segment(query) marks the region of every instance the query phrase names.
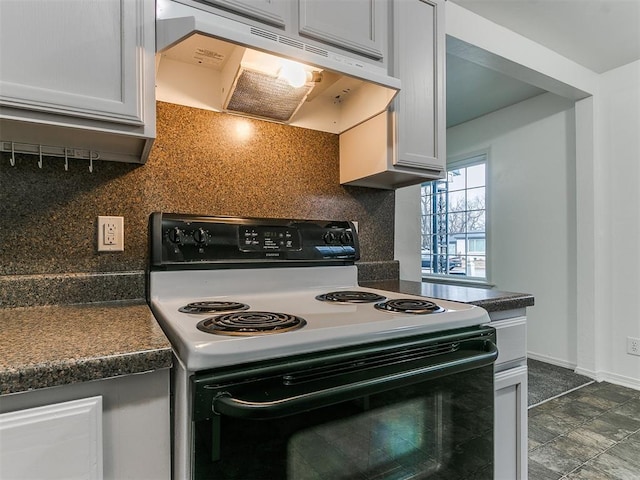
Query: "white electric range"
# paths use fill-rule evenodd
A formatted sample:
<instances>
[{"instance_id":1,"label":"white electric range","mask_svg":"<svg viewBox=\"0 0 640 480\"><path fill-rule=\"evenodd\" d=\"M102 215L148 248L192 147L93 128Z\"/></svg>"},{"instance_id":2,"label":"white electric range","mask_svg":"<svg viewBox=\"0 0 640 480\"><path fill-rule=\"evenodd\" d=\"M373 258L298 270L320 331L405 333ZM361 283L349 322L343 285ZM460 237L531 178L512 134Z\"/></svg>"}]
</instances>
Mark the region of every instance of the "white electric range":
<instances>
[{"instance_id":1,"label":"white electric range","mask_svg":"<svg viewBox=\"0 0 640 480\"><path fill-rule=\"evenodd\" d=\"M172 344L175 355L173 382L174 404L174 477L179 478L196 478L193 419L198 416L198 379L236 368L250 369L298 358L304 363L310 354L316 359L368 345L411 342L415 339L461 332L462 336L490 334L488 327L479 327L489 322L488 314L481 308L471 305L360 287L355 262L359 257L358 235L351 222L222 217L156 213L150 217L151 258L148 285L148 300L154 315Z\"/></svg>"}]
</instances>

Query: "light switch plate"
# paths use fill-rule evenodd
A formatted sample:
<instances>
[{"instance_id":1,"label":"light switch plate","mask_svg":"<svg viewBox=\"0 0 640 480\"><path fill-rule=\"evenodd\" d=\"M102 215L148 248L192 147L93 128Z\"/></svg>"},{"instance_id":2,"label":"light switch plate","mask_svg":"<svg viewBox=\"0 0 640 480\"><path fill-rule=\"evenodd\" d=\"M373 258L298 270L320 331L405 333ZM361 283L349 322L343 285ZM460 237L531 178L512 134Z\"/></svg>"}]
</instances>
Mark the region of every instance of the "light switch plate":
<instances>
[{"instance_id":1,"label":"light switch plate","mask_svg":"<svg viewBox=\"0 0 640 480\"><path fill-rule=\"evenodd\" d=\"M124 218L120 216L98 216L98 236L97 234L98 243L97 248L98 252L111 252L124 251Z\"/></svg>"}]
</instances>

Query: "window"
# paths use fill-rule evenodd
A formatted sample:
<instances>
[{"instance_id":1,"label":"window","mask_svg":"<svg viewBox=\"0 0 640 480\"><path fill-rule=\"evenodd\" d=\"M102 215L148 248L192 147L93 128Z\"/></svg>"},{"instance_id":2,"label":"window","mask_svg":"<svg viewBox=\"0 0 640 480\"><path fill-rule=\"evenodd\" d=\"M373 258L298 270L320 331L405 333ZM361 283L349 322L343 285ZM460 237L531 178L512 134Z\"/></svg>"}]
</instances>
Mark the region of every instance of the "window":
<instances>
[{"instance_id":1,"label":"window","mask_svg":"<svg viewBox=\"0 0 640 480\"><path fill-rule=\"evenodd\" d=\"M447 178L422 184L421 193L421 229L422 235L421 256L423 277L444 276L451 277L455 276L478 280L486 280L486 155L483 154L448 164Z\"/></svg>"}]
</instances>

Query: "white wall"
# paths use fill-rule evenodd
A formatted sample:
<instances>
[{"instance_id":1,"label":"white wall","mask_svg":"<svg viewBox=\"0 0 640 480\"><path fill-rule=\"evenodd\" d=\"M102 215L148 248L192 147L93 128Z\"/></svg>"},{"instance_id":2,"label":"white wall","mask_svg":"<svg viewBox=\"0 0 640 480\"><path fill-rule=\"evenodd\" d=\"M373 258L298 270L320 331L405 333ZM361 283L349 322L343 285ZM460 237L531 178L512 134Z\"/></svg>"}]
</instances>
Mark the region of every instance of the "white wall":
<instances>
[{"instance_id":1,"label":"white wall","mask_svg":"<svg viewBox=\"0 0 640 480\"><path fill-rule=\"evenodd\" d=\"M528 310L528 351L535 356L550 359L557 363L576 365L576 310L575 163L574 102L551 94L545 94L447 130L447 147L449 159L484 149L489 149L488 171L489 267L489 281L501 290L526 292L535 295L536 305Z\"/></svg>"},{"instance_id":2,"label":"white wall","mask_svg":"<svg viewBox=\"0 0 640 480\"><path fill-rule=\"evenodd\" d=\"M605 343L603 361L596 365L596 376L624 384L635 385L640 389L640 357L626 354L626 338L630 336L640 338L640 60L601 75L600 95L597 101L598 113L596 126L600 139L602 167L608 170L608 182L605 192L609 206L608 217L607 256L608 276L611 280L607 314L599 319Z\"/></svg>"},{"instance_id":3,"label":"white wall","mask_svg":"<svg viewBox=\"0 0 640 480\"><path fill-rule=\"evenodd\" d=\"M489 221L488 264L489 280L497 289L530 293L535 296L535 306L528 309L528 351L534 356L569 366L577 365L576 268L576 238L575 129L574 102L548 93L447 130L447 151L449 159L488 149L488 217ZM413 231L419 223L419 188L409 187L396 192L396 223L401 226L396 235L396 257L400 262L402 280L420 280L420 273L404 264L419 265L419 231Z\"/></svg>"}]
</instances>

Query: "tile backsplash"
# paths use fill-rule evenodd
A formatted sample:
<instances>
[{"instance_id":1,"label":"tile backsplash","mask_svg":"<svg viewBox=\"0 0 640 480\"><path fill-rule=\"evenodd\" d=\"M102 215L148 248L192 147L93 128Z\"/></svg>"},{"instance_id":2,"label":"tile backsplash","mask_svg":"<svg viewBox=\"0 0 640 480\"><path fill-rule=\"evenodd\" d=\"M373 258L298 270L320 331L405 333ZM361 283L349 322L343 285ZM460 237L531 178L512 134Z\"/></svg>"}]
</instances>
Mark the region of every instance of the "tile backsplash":
<instances>
[{"instance_id":1,"label":"tile backsplash","mask_svg":"<svg viewBox=\"0 0 640 480\"><path fill-rule=\"evenodd\" d=\"M71 160L69 171L64 171L64 159L45 156L42 169L38 168L36 157L17 155L16 166L11 167L7 153L0 160L0 276L70 273L142 271L147 265L147 224L149 214L154 211L171 211L198 214L357 220L359 225L363 262L393 262L394 192L339 185L338 136L330 134L164 103L157 103L157 138L146 165L94 162L94 173L88 172L88 161ZM96 224L98 215L125 216L125 251L116 253L96 253Z\"/></svg>"}]
</instances>

